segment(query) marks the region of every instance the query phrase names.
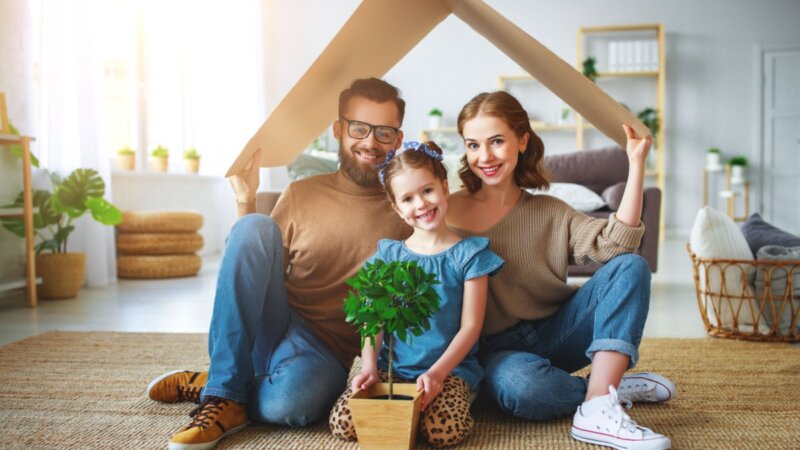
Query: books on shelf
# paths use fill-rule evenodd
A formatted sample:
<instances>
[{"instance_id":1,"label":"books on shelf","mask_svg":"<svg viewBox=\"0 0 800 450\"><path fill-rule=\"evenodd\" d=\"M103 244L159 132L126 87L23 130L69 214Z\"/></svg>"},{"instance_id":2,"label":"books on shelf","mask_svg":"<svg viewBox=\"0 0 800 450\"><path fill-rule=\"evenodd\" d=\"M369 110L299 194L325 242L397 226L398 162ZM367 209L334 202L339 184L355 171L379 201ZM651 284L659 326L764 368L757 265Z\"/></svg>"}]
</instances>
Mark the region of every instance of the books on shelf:
<instances>
[{"instance_id":1,"label":"books on shelf","mask_svg":"<svg viewBox=\"0 0 800 450\"><path fill-rule=\"evenodd\" d=\"M657 71L659 63L658 44L654 38L647 40L612 40L608 42L608 72L638 72Z\"/></svg>"}]
</instances>

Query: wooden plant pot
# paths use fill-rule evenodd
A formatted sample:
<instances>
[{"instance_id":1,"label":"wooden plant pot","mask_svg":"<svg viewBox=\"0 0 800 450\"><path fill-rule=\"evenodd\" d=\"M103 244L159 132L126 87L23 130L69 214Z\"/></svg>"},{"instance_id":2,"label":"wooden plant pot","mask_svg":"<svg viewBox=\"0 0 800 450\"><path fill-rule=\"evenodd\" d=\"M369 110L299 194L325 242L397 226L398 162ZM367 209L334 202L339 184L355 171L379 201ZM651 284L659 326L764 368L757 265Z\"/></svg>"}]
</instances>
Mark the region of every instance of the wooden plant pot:
<instances>
[{"instance_id":1,"label":"wooden plant pot","mask_svg":"<svg viewBox=\"0 0 800 450\"><path fill-rule=\"evenodd\" d=\"M168 168L168 158L162 157L150 157L150 164L153 171L160 172L167 172Z\"/></svg>"},{"instance_id":2,"label":"wooden plant pot","mask_svg":"<svg viewBox=\"0 0 800 450\"><path fill-rule=\"evenodd\" d=\"M388 383L376 383L367 390L358 392L349 400L349 405L353 419L360 448L366 450L410 449L414 447L418 431L422 393L416 391L416 384L406 383L394 383L393 395L403 395L411 397L411 400L395 400L373 399L373 397L388 395L389 389Z\"/></svg>"},{"instance_id":3,"label":"wooden plant pot","mask_svg":"<svg viewBox=\"0 0 800 450\"><path fill-rule=\"evenodd\" d=\"M126 155L116 155L116 162L117 168L121 170L132 171L135 169L135 155L124 154Z\"/></svg>"},{"instance_id":4,"label":"wooden plant pot","mask_svg":"<svg viewBox=\"0 0 800 450\"><path fill-rule=\"evenodd\" d=\"M36 255L36 272L42 279L42 283L37 289L39 297L45 299L64 299L76 297L84 281L86 253L48 253Z\"/></svg>"},{"instance_id":5,"label":"wooden plant pot","mask_svg":"<svg viewBox=\"0 0 800 450\"><path fill-rule=\"evenodd\" d=\"M198 159L184 159L185 171L187 173L192 174L196 174L199 172L199 168L200 160Z\"/></svg>"}]
</instances>

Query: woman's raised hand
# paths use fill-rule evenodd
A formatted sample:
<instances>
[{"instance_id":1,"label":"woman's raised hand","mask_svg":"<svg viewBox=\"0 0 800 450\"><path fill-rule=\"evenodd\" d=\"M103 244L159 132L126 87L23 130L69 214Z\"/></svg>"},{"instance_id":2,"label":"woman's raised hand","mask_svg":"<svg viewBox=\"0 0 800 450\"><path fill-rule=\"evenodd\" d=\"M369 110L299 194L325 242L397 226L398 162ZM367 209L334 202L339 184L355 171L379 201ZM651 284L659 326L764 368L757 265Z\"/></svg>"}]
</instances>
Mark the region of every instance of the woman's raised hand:
<instances>
[{"instance_id":1,"label":"woman's raised hand","mask_svg":"<svg viewBox=\"0 0 800 450\"><path fill-rule=\"evenodd\" d=\"M623 124L627 140L627 153L630 164L637 164L644 167L647 155L652 144L652 137L649 133L645 138L639 138L633 128L626 124Z\"/></svg>"}]
</instances>

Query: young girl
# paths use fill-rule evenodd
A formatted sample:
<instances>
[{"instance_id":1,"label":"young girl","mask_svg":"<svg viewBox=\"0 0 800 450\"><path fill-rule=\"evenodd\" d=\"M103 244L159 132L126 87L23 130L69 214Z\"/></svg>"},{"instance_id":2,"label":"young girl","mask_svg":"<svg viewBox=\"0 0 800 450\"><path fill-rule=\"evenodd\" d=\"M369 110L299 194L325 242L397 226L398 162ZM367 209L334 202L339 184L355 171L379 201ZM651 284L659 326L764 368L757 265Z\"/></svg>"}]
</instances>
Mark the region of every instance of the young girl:
<instances>
[{"instance_id":1,"label":"young girl","mask_svg":"<svg viewBox=\"0 0 800 450\"><path fill-rule=\"evenodd\" d=\"M643 197L644 163L651 144L651 137L640 138L626 125L629 173L621 205L609 219L591 218L552 196L528 194L524 189L545 189L549 186L543 170L544 145L531 128L528 115L514 96L502 91L480 94L465 105L458 117L458 129L467 148L459 174L467 189L452 194L447 223L462 235L489 237L492 249L507 262L502 272L492 280L481 344L481 362L486 371L483 387L488 397L509 414L531 420L550 420L573 415L572 437L579 440L610 447L632 449L663 449L671 447L670 438L635 424L620 405L632 401L660 402L674 398L675 386L665 377L651 373L624 376L624 372L635 365L649 304L650 270L643 258L632 253L639 247L644 230L640 220ZM570 261L606 263L581 288L567 283L567 267ZM590 378L571 376L572 372L591 364Z\"/></svg>"},{"instance_id":2,"label":"young girl","mask_svg":"<svg viewBox=\"0 0 800 450\"><path fill-rule=\"evenodd\" d=\"M404 143L405 150L395 156L389 154L380 170L380 177L393 208L415 231L406 241L384 240L379 242L377 252L368 260L380 259L386 261L414 261L427 272L436 274L441 284L434 285L440 298L440 310L430 319L431 329L421 336L414 337L410 345L395 338L393 369L397 380L416 380L417 390L423 391L421 431L430 444L437 447L456 445L467 438L474 423L468 411L484 373L477 361L477 341L483 324L487 294L488 278L499 270L504 262L488 249L488 238L462 238L448 229L445 223L449 194L445 167L442 163L442 151L432 142L422 143ZM379 357L368 340L362 350L362 368L349 387L336 403L330 415L329 425L334 435L344 439L357 438L347 403L355 391L366 389L378 381L386 381L388 350L381 335L376 338L376 348L382 349Z\"/></svg>"}]
</instances>

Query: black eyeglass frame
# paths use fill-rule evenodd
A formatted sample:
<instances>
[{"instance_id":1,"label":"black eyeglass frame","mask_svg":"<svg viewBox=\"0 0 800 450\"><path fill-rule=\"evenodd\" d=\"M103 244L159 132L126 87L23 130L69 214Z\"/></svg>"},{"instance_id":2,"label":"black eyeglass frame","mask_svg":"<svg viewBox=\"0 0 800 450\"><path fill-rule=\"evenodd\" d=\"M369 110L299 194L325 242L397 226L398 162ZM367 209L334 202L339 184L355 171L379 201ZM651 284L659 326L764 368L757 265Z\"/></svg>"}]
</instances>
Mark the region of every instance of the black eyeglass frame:
<instances>
[{"instance_id":1,"label":"black eyeglass frame","mask_svg":"<svg viewBox=\"0 0 800 450\"><path fill-rule=\"evenodd\" d=\"M393 132L392 138L387 142L382 141L378 136L378 134L376 131L375 137L377 141L383 144L390 144L394 143L400 130L400 128L393 127L385 125L373 125L366 122L355 120L351 120L344 117L340 115L340 120L344 120L347 124L347 132L350 137L354 139L364 139L368 138L371 133L379 128L388 129ZM368 127L368 132L362 137L358 137L354 136L351 132L351 127L354 123L363 125Z\"/></svg>"}]
</instances>

